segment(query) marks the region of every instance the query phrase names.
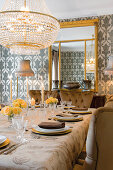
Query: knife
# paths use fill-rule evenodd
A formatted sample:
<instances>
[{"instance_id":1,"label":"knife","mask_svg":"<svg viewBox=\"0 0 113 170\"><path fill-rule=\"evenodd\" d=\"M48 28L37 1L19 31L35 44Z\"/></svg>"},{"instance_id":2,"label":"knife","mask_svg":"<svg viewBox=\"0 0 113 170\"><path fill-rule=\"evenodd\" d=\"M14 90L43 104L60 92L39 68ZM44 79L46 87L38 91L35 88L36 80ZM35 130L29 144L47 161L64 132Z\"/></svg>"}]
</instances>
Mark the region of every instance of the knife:
<instances>
[{"instance_id":1,"label":"knife","mask_svg":"<svg viewBox=\"0 0 113 170\"><path fill-rule=\"evenodd\" d=\"M6 148L1 150L0 153L1 154L15 146L17 144L12 144L12 145Z\"/></svg>"}]
</instances>

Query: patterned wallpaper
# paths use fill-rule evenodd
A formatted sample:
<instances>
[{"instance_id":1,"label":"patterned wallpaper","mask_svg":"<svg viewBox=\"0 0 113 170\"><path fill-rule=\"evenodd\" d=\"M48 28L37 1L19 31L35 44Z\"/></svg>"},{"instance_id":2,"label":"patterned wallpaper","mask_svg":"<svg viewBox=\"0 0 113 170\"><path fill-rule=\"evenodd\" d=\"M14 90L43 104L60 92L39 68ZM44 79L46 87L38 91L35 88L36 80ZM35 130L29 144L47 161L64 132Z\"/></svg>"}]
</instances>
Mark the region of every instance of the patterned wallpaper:
<instances>
[{"instance_id":1,"label":"patterned wallpaper","mask_svg":"<svg viewBox=\"0 0 113 170\"><path fill-rule=\"evenodd\" d=\"M12 74L12 86L13 93L12 91L13 97L13 99L15 99L17 94L17 82L15 74L15 71L17 67L20 60L30 60L30 64L33 71L34 71L35 75L34 77L29 77L29 89L40 89L40 84L39 75L43 76L46 90L48 87L48 51L49 50L45 49L38 51L37 55L33 56L25 56L11 55L9 50L1 46L0 47L0 101L2 102L6 102L9 100L10 96L10 86L9 75ZM21 98L25 99L26 97L26 78L19 77L18 86L19 90L19 98Z\"/></svg>"},{"instance_id":2,"label":"patterned wallpaper","mask_svg":"<svg viewBox=\"0 0 113 170\"><path fill-rule=\"evenodd\" d=\"M68 52L61 52L61 79L63 82L64 85L67 82L76 81L80 82L81 86L82 85L82 81L84 78L84 52L80 51L76 52L70 51L66 51Z\"/></svg>"},{"instance_id":3,"label":"patterned wallpaper","mask_svg":"<svg viewBox=\"0 0 113 170\"><path fill-rule=\"evenodd\" d=\"M61 52L61 79L63 82L63 84L66 84L68 82L74 82L76 81L80 83L81 84L81 88L84 88L83 79L84 81L84 51L66 51L64 52L65 51ZM86 78L90 80L95 80L94 79L94 73L86 73ZM92 88L94 88L94 82L92 81Z\"/></svg>"},{"instance_id":4,"label":"patterned wallpaper","mask_svg":"<svg viewBox=\"0 0 113 170\"><path fill-rule=\"evenodd\" d=\"M100 94L113 94L113 80L109 76L104 74L104 70L107 65L109 55L113 55L113 14L111 15L106 15L97 17L77 18L62 20L59 21L61 22L65 21L67 22L72 21L76 21L90 19L99 18L99 22L98 37L98 76L99 80L98 87L99 88L98 91Z\"/></svg>"}]
</instances>

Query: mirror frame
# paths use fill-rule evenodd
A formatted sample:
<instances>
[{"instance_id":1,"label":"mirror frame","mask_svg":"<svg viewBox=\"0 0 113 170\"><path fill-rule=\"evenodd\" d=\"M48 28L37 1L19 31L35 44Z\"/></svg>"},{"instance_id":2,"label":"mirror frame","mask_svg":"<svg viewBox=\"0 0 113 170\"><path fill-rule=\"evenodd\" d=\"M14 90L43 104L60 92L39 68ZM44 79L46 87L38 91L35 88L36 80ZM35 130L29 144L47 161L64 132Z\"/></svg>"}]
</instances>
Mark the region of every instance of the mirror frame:
<instances>
[{"instance_id":1,"label":"mirror frame","mask_svg":"<svg viewBox=\"0 0 113 170\"><path fill-rule=\"evenodd\" d=\"M95 81L94 79L95 83L95 86L93 91L96 92L98 92L98 25L99 19L94 19L90 20L82 20L78 21L64 22L60 22L60 28L65 28L80 27L91 26L95 26L95 39L94 37L95 43ZM52 88L52 47L51 45L48 49L49 62L48 66L49 64L48 77L48 90L51 90ZM61 81L60 82L61 78L60 76L61 64L61 43L62 41L56 41L53 43L57 43L59 42L59 89L61 89L60 86L61 88L61 83L60 85ZM85 49L86 47L86 41L85 43ZM86 55L85 53L85 57L86 59ZM86 74L86 71L85 72ZM86 77L85 78L86 80Z\"/></svg>"}]
</instances>

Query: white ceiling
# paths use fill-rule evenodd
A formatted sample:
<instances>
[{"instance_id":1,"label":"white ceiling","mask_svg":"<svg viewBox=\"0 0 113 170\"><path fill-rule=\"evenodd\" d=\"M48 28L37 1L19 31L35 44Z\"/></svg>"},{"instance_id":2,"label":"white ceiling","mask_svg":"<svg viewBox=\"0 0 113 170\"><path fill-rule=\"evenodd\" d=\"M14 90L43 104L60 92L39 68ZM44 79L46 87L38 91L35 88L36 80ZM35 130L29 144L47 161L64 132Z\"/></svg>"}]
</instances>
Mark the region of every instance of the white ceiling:
<instances>
[{"instance_id":1,"label":"white ceiling","mask_svg":"<svg viewBox=\"0 0 113 170\"><path fill-rule=\"evenodd\" d=\"M76 18L80 17L93 16L98 16L102 15L113 14L113 0L46 0L47 5L50 10L54 16L58 19Z\"/></svg>"},{"instance_id":2,"label":"white ceiling","mask_svg":"<svg viewBox=\"0 0 113 170\"><path fill-rule=\"evenodd\" d=\"M47 4L48 7L53 15L54 16L58 19L63 19L74 18L90 16L98 16L102 15L113 14L113 0L45 0ZM4 0L0 0L0 10L3 4Z\"/></svg>"}]
</instances>

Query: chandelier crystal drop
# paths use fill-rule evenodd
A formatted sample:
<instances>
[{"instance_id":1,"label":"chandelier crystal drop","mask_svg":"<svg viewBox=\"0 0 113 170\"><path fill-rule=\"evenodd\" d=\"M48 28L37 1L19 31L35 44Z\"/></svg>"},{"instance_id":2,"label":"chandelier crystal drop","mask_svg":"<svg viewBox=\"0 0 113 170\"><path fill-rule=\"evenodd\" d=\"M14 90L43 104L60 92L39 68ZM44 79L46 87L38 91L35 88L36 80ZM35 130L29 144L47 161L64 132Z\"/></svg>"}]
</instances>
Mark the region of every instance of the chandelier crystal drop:
<instances>
[{"instance_id":1,"label":"chandelier crystal drop","mask_svg":"<svg viewBox=\"0 0 113 170\"><path fill-rule=\"evenodd\" d=\"M56 18L53 17L50 12L46 5L45 0L6 0L2 9L0 12L0 44L5 47L10 48L11 52L18 54L33 54L37 53L37 50L49 47L55 40L57 36L58 32L60 28L60 25Z\"/></svg>"}]
</instances>

